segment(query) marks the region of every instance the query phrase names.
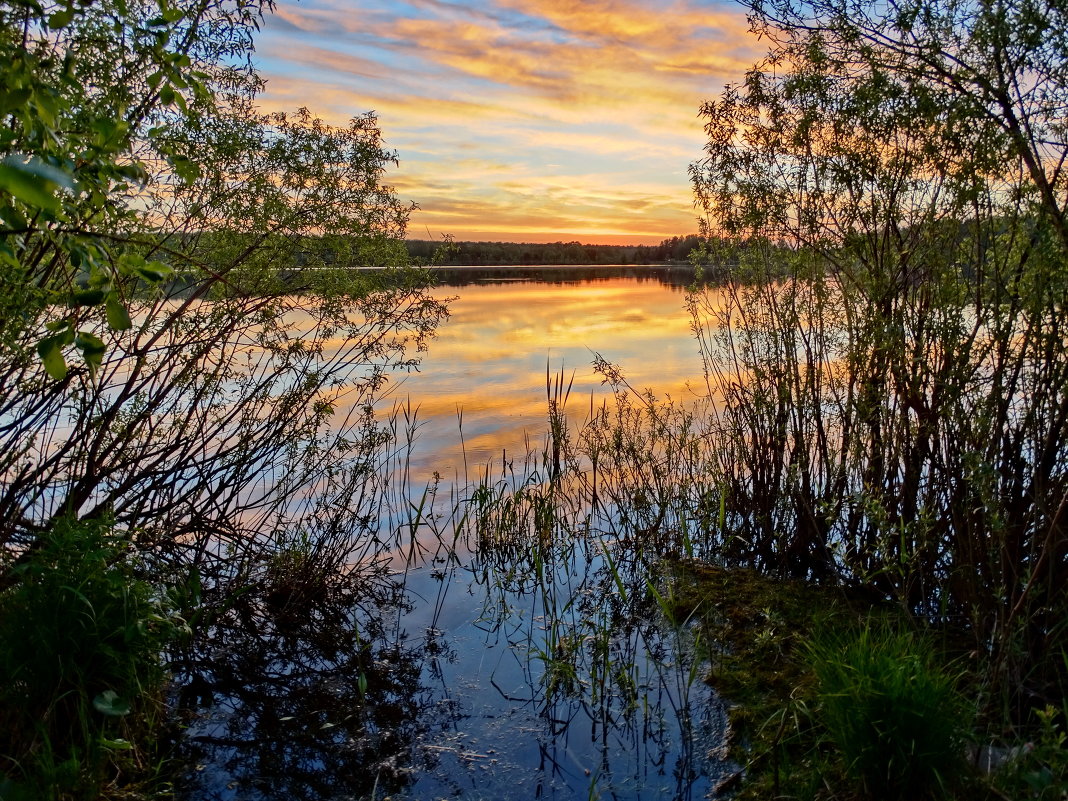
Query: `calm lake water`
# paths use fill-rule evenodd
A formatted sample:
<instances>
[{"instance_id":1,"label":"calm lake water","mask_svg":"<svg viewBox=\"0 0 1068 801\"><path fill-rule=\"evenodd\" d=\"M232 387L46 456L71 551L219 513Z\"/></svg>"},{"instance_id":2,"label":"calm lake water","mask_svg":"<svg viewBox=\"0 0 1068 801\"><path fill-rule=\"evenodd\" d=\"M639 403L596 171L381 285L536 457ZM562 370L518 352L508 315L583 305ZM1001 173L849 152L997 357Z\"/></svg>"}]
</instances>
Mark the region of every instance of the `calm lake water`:
<instances>
[{"instance_id":1,"label":"calm lake water","mask_svg":"<svg viewBox=\"0 0 1068 801\"><path fill-rule=\"evenodd\" d=\"M575 378L567 409L577 421L610 393L592 366L594 353L621 367L631 387L683 400L704 391L699 358L685 305L686 272L603 268L525 268L516 279L516 271L467 268L443 269L441 297L453 297L450 319L442 325L418 373L396 378L388 397L417 404L422 422L413 465L418 476L436 470L445 478L463 477L465 467L472 474L476 465L523 457L529 445L534 445L546 428L546 371Z\"/></svg>"},{"instance_id":2,"label":"calm lake water","mask_svg":"<svg viewBox=\"0 0 1068 801\"><path fill-rule=\"evenodd\" d=\"M331 776L296 786L291 776L273 775L261 741L247 749L233 739L235 715L247 714L223 699L190 730L202 747L198 772L190 780L189 798L233 799L289 798L313 792L323 798L466 799L703 799L730 767L714 756L726 732L723 706L701 680L701 666L693 664L689 630L667 625L643 588L630 596L618 581L625 569L611 560L611 544L575 541L539 553L535 561L507 550L395 562L408 605L381 604L379 614L393 646L382 663L407 672L404 687L390 695L388 722L379 724L371 747L367 733L337 735L333 716L302 746L291 742L277 765L296 764ZM443 493L540 447L546 428L546 370L574 378L567 410L578 421L609 392L591 366L594 352L622 367L630 385L682 400L701 392L701 368L685 305L685 277L657 271L569 269L535 273L445 270L440 295L456 298L418 373L393 377L383 408L399 402L418 409L416 436L407 458L414 496L439 473ZM330 760L323 754L348 747L361 764ZM296 720L282 705L274 720Z\"/></svg>"}]
</instances>

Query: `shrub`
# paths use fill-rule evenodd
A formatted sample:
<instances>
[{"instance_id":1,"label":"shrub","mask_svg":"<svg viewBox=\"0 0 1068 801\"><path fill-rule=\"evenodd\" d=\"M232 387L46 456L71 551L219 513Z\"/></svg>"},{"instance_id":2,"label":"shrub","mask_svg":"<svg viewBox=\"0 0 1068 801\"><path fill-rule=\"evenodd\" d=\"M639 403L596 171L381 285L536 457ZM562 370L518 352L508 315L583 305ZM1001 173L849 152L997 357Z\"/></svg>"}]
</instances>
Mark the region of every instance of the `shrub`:
<instances>
[{"instance_id":1,"label":"shrub","mask_svg":"<svg viewBox=\"0 0 1068 801\"><path fill-rule=\"evenodd\" d=\"M11 566L0 594L0 748L5 779L0 784L2 798L95 798L107 776L128 782L142 754L134 743L144 739L159 710L157 697L164 678L159 653L174 628L163 613L152 586L137 578L124 541L101 522L60 521Z\"/></svg>"},{"instance_id":2,"label":"shrub","mask_svg":"<svg viewBox=\"0 0 1068 801\"><path fill-rule=\"evenodd\" d=\"M1060 801L1068 796L1068 737L1063 728L1064 720L1068 718L1068 700L1064 700L1062 709L1058 711L1052 704L1035 712L1037 726L1034 741L1011 749L1009 762L991 776L1002 797L1015 798L1030 798L1039 801Z\"/></svg>"}]
</instances>

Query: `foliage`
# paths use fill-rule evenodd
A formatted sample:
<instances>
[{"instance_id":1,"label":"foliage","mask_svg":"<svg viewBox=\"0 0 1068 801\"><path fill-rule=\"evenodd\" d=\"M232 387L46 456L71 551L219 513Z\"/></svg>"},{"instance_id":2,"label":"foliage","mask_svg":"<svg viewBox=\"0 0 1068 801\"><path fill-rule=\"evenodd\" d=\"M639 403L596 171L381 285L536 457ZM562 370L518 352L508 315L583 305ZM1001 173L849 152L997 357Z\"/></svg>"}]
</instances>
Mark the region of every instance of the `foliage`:
<instances>
[{"instance_id":1,"label":"foliage","mask_svg":"<svg viewBox=\"0 0 1068 801\"><path fill-rule=\"evenodd\" d=\"M1064 701L1059 711L1051 705L1036 711L1038 727L1034 741L1015 746L1009 752L1009 762L997 769L992 777L993 783L1003 797L1016 798L1033 798L1042 801L1056 801L1064 798L1068 788L1068 741L1064 729L1064 722L1068 717L1068 701Z\"/></svg>"},{"instance_id":2,"label":"foliage","mask_svg":"<svg viewBox=\"0 0 1068 801\"><path fill-rule=\"evenodd\" d=\"M149 591L123 571L128 547L141 558L153 589L179 576L171 596L192 625L184 639L200 637L227 608L231 581L262 568L262 553L282 537L312 542L301 576L312 587L359 558L357 547L382 548L383 500L391 469L382 459L393 432L374 415L373 402L391 370L411 368L446 308L429 295L430 274L410 267L401 239L411 206L399 201L383 177L394 160L371 113L330 126L309 112L263 114L255 105L261 82L250 62L254 35L271 0L99 0L83 3L18 1L0 5L0 547L0 583L12 604L47 603L33 593L45 587L78 618L77 598L63 587L79 588L99 620L111 627L109 598L137 599L129 625L136 627ZM70 759L91 759L83 779L109 763L100 750L126 748L97 718L140 719L136 679L146 681L163 640L125 631L120 649L111 630L87 631L85 646L70 642L66 619L37 616L36 630L13 633L10 670L19 670L25 646L43 640L58 670L66 653L82 659L89 674L57 677L42 669L31 713L62 730L34 732L27 720L16 721L5 753L19 759L23 747L55 764L50 793L77 786ZM53 532L90 530L108 519L108 561L91 542L86 553L108 562L100 585L83 588L51 554ZM381 571L370 571L368 592L391 584ZM29 692L18 679L9 692Z\"/></svg>"},{"instance_id":3,"label":"foliage","mask_svg":"<svg viewBox=\"0 0 1068 801\"><path fill-rule=\"evenodd\" d=\"M5 265L2 343L16 355L34 340L50 376L58 380L66 373L62 352L74 344L91 370L105 350L98 329L87 324L87 309L102 310L108 329L121 330L131 325L123 306L133 281L158 281L170 272L167 264L134 247L137 230L145 227L144 215L130 199L149 187L194 177L196 166L169 149L168 130L176 119L218 114L229 101L254 91L257 79L241 57L247 55L262 6L258 3L208 3L194 2L62 4L12 3L0 10L0 60L6 89L0 107L2 118L0 189L1 257ZM50 321L49 335L42 337L38 325L42 307L55 303L70 307L70 313Z\"/></svg>"},{"instance_id":4,"label":"foliage","mask_svg":"<svg viewBox=\"0 0 1068 801\"><path fill-rule=\"evenodd\" d=\"M26 3L3 9L1 44L6 85L23 88L6 95L2 208L5 293L0 362L0 544L30 544L40 527L61 516L114 516L115 522L159 542L273 531L329 505L335 510L311 525L337 525L348 500L370 481L362 440L384 441L367 410L389 369L409 367L445 309L426 294L429 275L406 268L402 234L408 210L381 179L394 155L385 149L373 115L356 117L347 128L331 127L308 113L262 115L253 105L260 81L248 61L256 28L269 3L187 1L47 6ZM366 526L354 499L350 527ZM67 364L71 348L81 350L83 365ZM300 506L289 502L314 486Z\"/></svg>"},{"instance_id":5,"label":"foliage","mask_svg":"<svg viewBox=\"0 0 1068 801\"><path fill-rule=\"evenodd\" d=\"M161 721L163 672L159 652L175 636L177 621L171 618L151 585L139 577L139 567L125 540L100 521L84 523L62 520L40 537L38 550L12 570L0 599L0 726L4 781L0 788L3 798L95 797L109 783L151 779L154 766L150 729Z\"/></svg>"},{"instance_id":6,"label":"foliage","mask_svg":"<svg viewBox=\"0 0 1068 801\"><path fill-rule=\"evenodd\" d=\"M963 772L966 737L970 734L969 708L959 690L960 677L949 672L937 659L931 642L923 636L888 625L868 622L857 630L820 636L809 650L816 682L817 716L842 757L846 774L853 778L868 797L884 799L945 797L953 788L954 780Z\"/></svg>"},{"instance_id":7,"label":"foliage","mask_svg":"<svg viewBox=\"0 0 1068 801\"><path fill-rule=\"evenodd\" d=\"M721 782L720 792L736 791L740 799L779 798L787 791L793 798L815 798L820 788L840 786L841 769L826 758L820 745L821 733L812 717L814 682L805 646L816 630L852 625L871 604L848 598L833 589L771 578L757 571L725 568L684 558L667 563L674 618L692 620L698 627L709 667L706 680L726 702L730 714L726 741L730 756L740 768Z\"/></svg>"},{"instance_id":8,"label":"foliage","mask_svg":"<svg viewBox=\"0 0 1068 801\"><path fill-rule=\"evenodd\" d=\"M740 799L788 798L826 799L955 797L1004 798L964 759L973 747L974 702L964 696L974 688L974 655L954 630L919 628L898 609L872 599L870 592L774 578L757 571L679 560L669 564L677 612L698 624L711 666L707 680L728 701L730 718L729 744L731 756L743 767L720 789ZM996 773L987 778L1007 789L1006 774Z\"/></svg>"},{"instance_id":9,"label":"foliage","mask_svg":"<svg viewBox=\"0 0 1068 801\"><path fill-rule=\"evenodd\" d=\"M729 563L837 582L860 583L918 615L971 627L977 653L988 654L986 709L1026 719L1028 705L1065 694L1065 666L1052 657L1066 646L1068 399L1063 310L1068 300L1064 105L1068 90L1068 15L1058 3L1002 2L976 5L929 1L882 5L823 0L811 4L752 3L754 29L772 43L768 57L703 110L709 144L691 173L711 233L745 244L728 288L692 296L715 412L711 431L720 453L714 469L727 501L720 556Z\"/></svg>"}]
</instances>

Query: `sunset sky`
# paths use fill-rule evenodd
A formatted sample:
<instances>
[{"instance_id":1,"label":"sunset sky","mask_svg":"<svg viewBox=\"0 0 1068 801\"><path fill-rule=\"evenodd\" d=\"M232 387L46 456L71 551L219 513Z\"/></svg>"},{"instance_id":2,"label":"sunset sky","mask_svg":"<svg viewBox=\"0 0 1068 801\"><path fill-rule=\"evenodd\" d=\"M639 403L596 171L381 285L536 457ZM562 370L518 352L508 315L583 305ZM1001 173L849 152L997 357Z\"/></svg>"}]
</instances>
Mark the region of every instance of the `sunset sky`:
<instances>
[{"instance_id":1,"label":"sunset sky","mask_svg":"<svg viewBox=\"0 0 1068 801\"><path fill-rule=\"evenodd\" d=\"M419 204L408 231L412 239L453 235L457 240L570 241L597 243L651 243L697 230L686 166L700 156L703 137L698 112L701 101L714 97L758 58L763 48L750 33L741 7L709 1L567 0L407 0L281 0L257 40L257 62L268 83L261 104L268 110L291 110L304 105L336 125L369 109L377 112L385 138L402 162L389 178L401 197Z\"/></svg>"}]
</instances>

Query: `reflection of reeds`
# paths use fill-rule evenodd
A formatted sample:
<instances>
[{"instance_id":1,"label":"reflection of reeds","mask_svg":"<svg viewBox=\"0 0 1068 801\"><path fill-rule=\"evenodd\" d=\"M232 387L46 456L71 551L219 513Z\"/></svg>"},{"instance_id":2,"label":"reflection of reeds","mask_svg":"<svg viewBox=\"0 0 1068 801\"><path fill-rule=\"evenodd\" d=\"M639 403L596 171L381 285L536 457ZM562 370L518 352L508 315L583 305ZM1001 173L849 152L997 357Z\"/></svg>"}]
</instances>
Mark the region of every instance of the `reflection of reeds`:
<instances>
[{"instance_id":1,"label":"reflection of reeds","mask_svg":"<svg viewBox=\"0 0 1068 801\"><path fill-rule=\"evenodd\" d=\"M438 518L471 556L471 569L487 593L482 621L496 631L509 631L515 608L524 606L537 624L536 630L515 625L515 648L527 655L530 680L540 689L536 700L543 716L558 733L582 720L608 755L610 743L629 738L636 753L647 751L655 762L671 751L686 761L687 780L680 779L680 794L701 774L689 738L689 695L700 672L686 622L671 619L670 589L658 587L659 564L666 555L691 556L708 552L706 530L692 509L715 521L720 495L696 472L687 472L707 443L693 427L691 413L677 406L618 393L615 403L592 408L580 427L573 431L564 409L572 386L566 375L547 373L548 427L543 448L532 448L522 463L504 463L495 477L487 468L449 513ZM592 785L605 787L615 780L606 761Z\"/></svg>"}]
</instances>

